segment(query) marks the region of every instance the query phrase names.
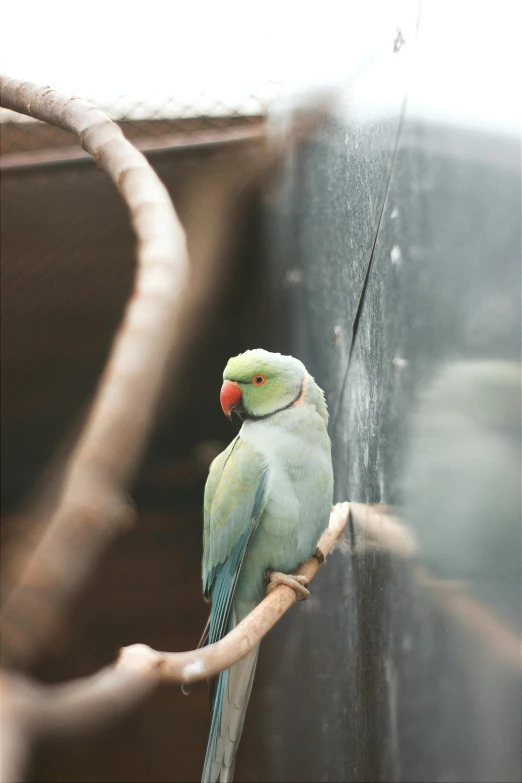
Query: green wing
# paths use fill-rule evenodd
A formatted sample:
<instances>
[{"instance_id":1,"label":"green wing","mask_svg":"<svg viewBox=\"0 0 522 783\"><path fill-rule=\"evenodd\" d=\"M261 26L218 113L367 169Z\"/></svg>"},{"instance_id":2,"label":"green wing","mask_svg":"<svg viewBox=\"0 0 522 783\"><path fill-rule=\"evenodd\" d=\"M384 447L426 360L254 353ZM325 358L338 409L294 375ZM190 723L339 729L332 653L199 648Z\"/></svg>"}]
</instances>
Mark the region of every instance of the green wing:
<instances>
[{"instance_id":1,"label":"green wing","mask_svg":"<svg viewBox=\"0 0 522 783\"><path fill-rule=\"evenodd\" d=\"M212 462L205 489L204 500L203 571L203 588L205 595L209 595L218 569L230 555L241 537L255 526L264 508L265 500L266 467L262 456L238 435L224 451Z\"/></svg>"},{"instance_id":2,"label":"green wing","mask_svg":"<svg viewBox=\"0 0 522 783\"><path fill-rule=\"evenodd\" d=\"M232 599L247 545L257 525L265 505L266 467L262 456L238 436L227 449L213 461L205 489L204 515L203 589L206 596L212 595L212 603L209 632L209 643L215 641L227 633Z\"/></svg>"}]
</instances>

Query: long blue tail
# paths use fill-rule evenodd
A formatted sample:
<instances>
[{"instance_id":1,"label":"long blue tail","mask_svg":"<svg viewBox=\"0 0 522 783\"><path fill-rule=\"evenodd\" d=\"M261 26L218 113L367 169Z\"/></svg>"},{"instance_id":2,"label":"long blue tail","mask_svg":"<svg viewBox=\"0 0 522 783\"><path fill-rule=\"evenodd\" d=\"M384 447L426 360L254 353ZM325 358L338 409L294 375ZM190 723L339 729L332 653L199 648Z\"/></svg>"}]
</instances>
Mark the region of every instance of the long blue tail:
<instances>
[{"instance_id":1,"label":"long blue tail","mask_svg":"<svg viewBox=\"0 0 522 783\"><path fill-rule=\"evenodd\" d=\"M252 687L259 650L259 645L243 659L219 675L214 698L212 718L201 783L232 783L236 754L242 731L247 707Z\"/></svg>"}]
</instances>

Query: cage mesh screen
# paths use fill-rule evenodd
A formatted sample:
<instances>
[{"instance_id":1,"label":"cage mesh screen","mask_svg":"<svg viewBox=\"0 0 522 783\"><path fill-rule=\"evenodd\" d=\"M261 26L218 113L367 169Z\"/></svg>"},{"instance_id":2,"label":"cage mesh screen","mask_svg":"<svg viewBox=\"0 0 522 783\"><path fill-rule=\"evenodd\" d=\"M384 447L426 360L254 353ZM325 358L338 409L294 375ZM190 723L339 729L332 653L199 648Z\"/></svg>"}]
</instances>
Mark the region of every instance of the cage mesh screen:
<instances>
[{"instance_id":1,"label":"cage mesh screen","mask_svg":"<svg viewBox=\"0 0 522 783\"><path fill-rule=\"evenodd\" d=\"M196 131L211 131L227 127L245 126L253 123L266 114L267 106L276 89L274 83L269 83L256 94L239 97L235 100L221 100L202 94L188 104L172 98L151 98L139 101L122 95L109 105L91 98L86 98L91 103L107 113L110 118L119 123L128 139L134 142L138 140L146 144L147 139L156 141L166 135L190 133ZM1 154L11 154L65 146L79 146L77 140L70 134L49 124L36 121L5 109L0 109Z\"/></svg>"},{"instance_id":2,"label":"cage mesh screen","mask_svg":"<svg viewBox=\"0 0 522 783\"><path fill-rule=\"evenodd\" d=\"M4 170L1 178L2 228L1 236L2 284L1 288L2 318L1 340L2 368L1 402L2 496L4 508L16 505L38 477L55 450L89 404L133 284L135 269L134 239L125 206L113 185L88 159L60 165L26 166ZM193 179L219 151L211 145L196 149L183 147L154 159L154 166L170 192L182 221L188 209Z\"/></svg>"}]
</instances>

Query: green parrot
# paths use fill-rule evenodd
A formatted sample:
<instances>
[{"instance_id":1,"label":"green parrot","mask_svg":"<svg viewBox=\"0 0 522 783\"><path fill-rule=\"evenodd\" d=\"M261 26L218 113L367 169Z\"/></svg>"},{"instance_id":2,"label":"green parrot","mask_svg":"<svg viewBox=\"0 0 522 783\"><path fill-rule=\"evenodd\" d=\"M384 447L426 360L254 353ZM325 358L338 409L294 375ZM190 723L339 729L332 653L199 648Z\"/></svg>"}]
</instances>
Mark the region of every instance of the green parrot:
<instances>
[{"instance_id":1,"label":"green parrot","mask_svg":"<svg viewBox=\"0 0 522 783\"><path fill-rule=\"evenodd\" d=\"M317 542L328 523L333 497L333 476L330 441L327 430L328 414L323 392L300 361L292 357L255 348L230 359L224 371L220 399L223 411L231 419L233 411L244 421L239 434L211 464L204 495L204 522L202 575L204 595L212 601L210 616L202 643L214 643L223 637L265 597L267 581L289 584L302 599L308 595L303 577L292 577L290 573L316 552ZM210 682L212 718L202 778L203 783L232 781L236 754L242 731L260 646Z\"/></svg>"}]
</instances>

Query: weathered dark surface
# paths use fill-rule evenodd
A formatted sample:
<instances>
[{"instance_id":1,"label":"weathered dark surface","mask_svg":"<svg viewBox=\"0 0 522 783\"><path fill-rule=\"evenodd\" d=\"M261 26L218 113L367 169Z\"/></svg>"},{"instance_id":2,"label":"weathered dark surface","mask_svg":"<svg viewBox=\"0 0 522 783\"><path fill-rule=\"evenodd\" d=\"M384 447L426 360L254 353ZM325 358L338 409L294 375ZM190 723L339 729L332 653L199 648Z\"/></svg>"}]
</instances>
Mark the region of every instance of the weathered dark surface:
<instances>
[{"instance_id":1,"label":"weathered dark surface","mask_svg":"<svg viewBox=\"0 0 522 783\"><path fill-rule=\"evenodd\" d=\"M365 536L357 538L355 554L336 552L313 586L313 597L283 620L264 645L259 676L245 732L258 735L259 763L240 751L238 779L285 781L520 781L521 735L520 660L520 146L516 137L432 121L417 110L415 93L411 94L400 128L404 84L381 118L361 120L348 90L346 106L307 150L291 160L266 209L271 235L268 247L275 305L284 315L285 330L276 347L299 356L326 391L330 410L337 499L389 504L419 548L413 559L365 546Z\"/></svg>"}]
</instances>

